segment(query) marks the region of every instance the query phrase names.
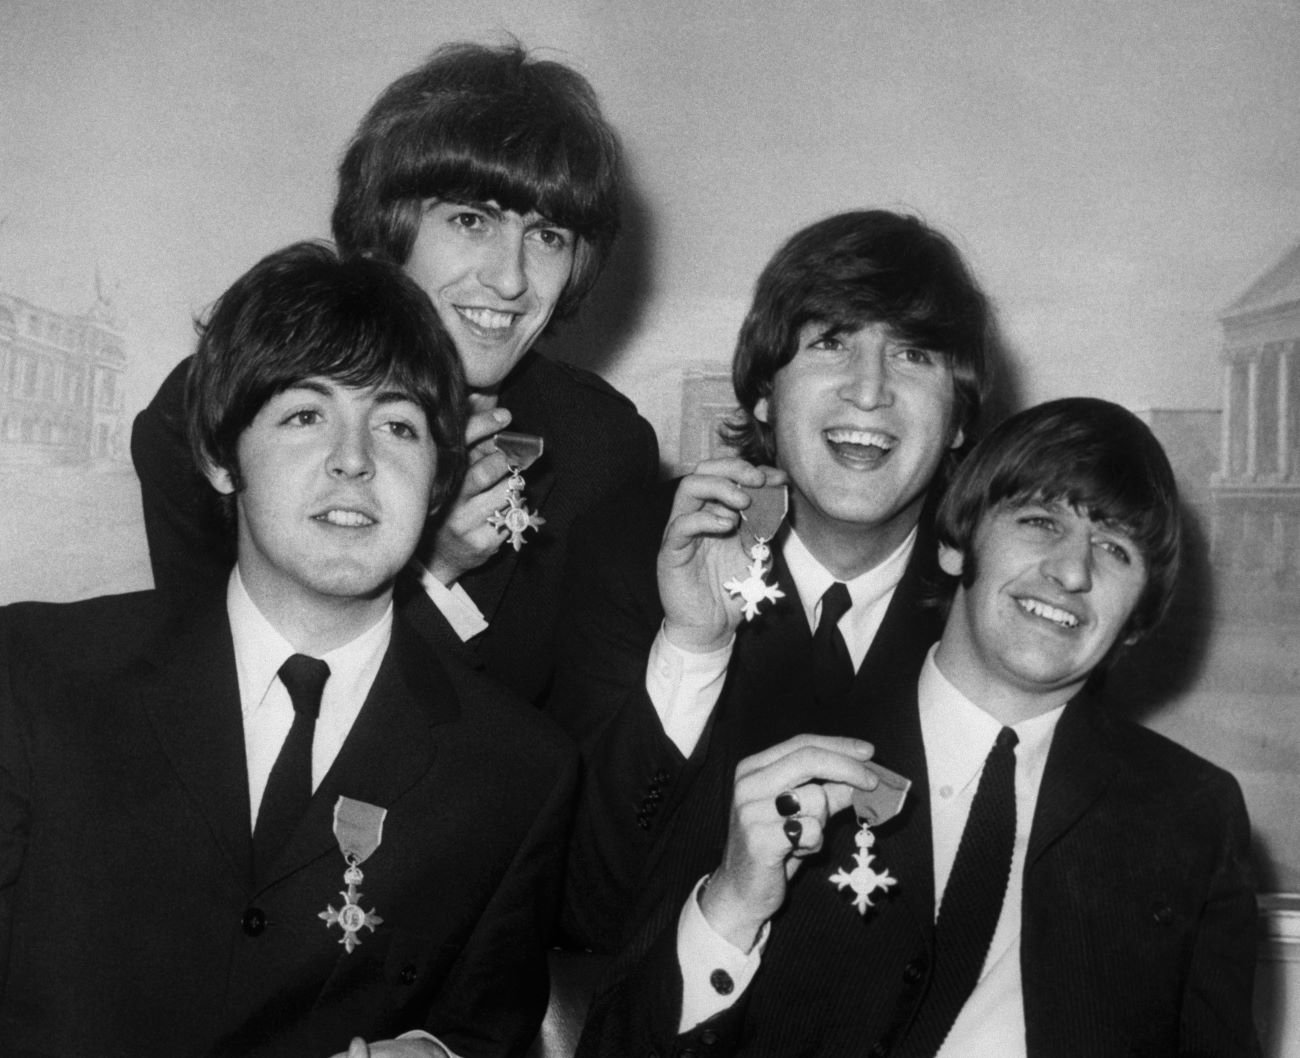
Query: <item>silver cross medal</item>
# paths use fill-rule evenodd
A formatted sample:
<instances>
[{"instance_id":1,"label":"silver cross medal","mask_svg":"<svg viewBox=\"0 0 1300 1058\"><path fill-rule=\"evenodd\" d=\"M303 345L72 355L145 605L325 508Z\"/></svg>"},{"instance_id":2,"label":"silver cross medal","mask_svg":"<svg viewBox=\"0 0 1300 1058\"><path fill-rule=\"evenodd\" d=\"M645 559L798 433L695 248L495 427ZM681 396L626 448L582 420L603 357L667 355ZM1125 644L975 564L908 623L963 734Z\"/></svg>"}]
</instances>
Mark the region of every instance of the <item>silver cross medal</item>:
<instances>
[{"instance_id":1,"label":"silver cross medal","mask_svg":"<svg viewBox=\"0 0 1300 1058\"><path fill-rule=\"evenodd\" d=\"M723 588L732 596L744 600L743 615L745 620L751 620L758 612L759 604L766 601L773 602L784 597L784 592L774 585L769 585L764 578L770 568L769 563L771 553L768 543L776 534L787 513L788 495L785 485L768 485L757 488L740 486L751 498L751 505L741 513L742 524L755 541L747 551L751 559L744 579L733 577L723 583Z\"/></svg>"},{"instance_id":2,"label":"silver cross medal","mask_svg":"<svg viewBox=\"0 0 1300 1058\"><path fill-rule=\"evenodd\" d=\"M859 821L859 831L853 836L858 851L853 855L854 866L848 870L841 868L828 878L840 890L851 889L854 894L853 906L863 915L874 905L872 897L879 893L888 892L898 881L887 869L877 870L873 865L874 857L870 851L876 840L871 828L896 816L901 810L911 784L909 780L872 762L866 766L878 776L879 783L875 790L855 791L853 795L853 807Z\"/></svg>"},{"instance_id":3,"label":"silver cross medal","mask_svg":"<svg viewBox=\"0 0 1300 1058\"><path fill-rule=\"evenodd\" d=\"M360 944L359 933L363 927L374 931L376 926L382 924L383 919L373 911L364 911L358 902L363 895L357 888L365 878L354 857L349 857L344 877L346 891L339 891L345 902L337 912L329 903L326 910L319 913L318 917L325 921L327 926L339 925L343 932L340 942L349 954Z\"/></svg>"},{"instance_id":4,"label":"silver cross medal","mask_svg":"<svg viewBox=\"0 0 1300 1058\"><path fill-rule=\"evenodd\" d=\"M346 865L343 878L346 889L340 892L344 902L336 912L331 903L317 916L325 922L327 928L338 925L344 933L339 941L350 955L361 942L359 934L364 927L373 930L384 921L374 910L367 912L359 905L363 895L357 888L365 879L360 866L379 846L382 840L382 827L388 810L362 801L340 796L334 808L334 832Z\"/></svg>"},{"instance_id":5,"label":"silver cross medal","mask_svg":"<svg viewBox=\"0 0 1300 1058\"><path fill-rule=\"evenodd\" d=\"M511 546L517 553L525 542L522 534L529 529L535 530L545 524L545 518L527 507L523 492L526 483L521 473L530 467L543 454L544 440L539 436L502 430L494 438L497 449L506 456L510 475L507 485L507 504L488 517L488 525L508 535Z\"/></svg>"}]
</instances>

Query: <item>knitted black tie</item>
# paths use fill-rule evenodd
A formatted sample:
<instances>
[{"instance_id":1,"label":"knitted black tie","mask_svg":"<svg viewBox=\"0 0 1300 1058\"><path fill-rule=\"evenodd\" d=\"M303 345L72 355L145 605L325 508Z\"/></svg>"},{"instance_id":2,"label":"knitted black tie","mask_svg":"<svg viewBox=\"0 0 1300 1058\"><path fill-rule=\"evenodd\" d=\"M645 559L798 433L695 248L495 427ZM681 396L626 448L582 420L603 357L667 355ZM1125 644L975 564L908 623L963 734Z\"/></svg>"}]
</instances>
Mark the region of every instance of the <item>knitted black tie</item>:
<instances>
[{"instance_id":1,"label":"knitted black tie","mask_svg":"<svg viewBox=\"0 0 1300 1058\"><path fill-rule=\"evenodd\" d=\"M288 691L294 707L294 720L270 774L258 814L253 837L255 870L259 876L263 874L281 848L304 813L311 798L312 744L324 686L331 672L324 661L294 653L279 669L279 678Z\"/></svg>"},{"instance_id":2,"label":"knitted black tie","mask_svg":"<svg viewBox=\"0 0 1300 1058\"><path fill-rule=\"evenodd\" d=\"M896 1053L911 1058L928 1058L938 1051L978 980L996 927L1009 880L1016 825L1015 786L1015 747L1019 739L1013 730L1004 726L987 758L942 899L935 929L934 971L931 984L910 1032Z\"/></svg>"},{"instance_id":3,"label":"knitted black tie","mask_svg":"<svg viewBox=\"0 0 1300 1058\"><path fill-rule=\"evenodd\" d=\"M843 637L836 625L851 606L850 594L844 582L834 582L821 597L821 613L813 638L812 652L815 695L823 706L835 705L847 695L854 679L853 664Z\"/></svg>"}]
</instances>

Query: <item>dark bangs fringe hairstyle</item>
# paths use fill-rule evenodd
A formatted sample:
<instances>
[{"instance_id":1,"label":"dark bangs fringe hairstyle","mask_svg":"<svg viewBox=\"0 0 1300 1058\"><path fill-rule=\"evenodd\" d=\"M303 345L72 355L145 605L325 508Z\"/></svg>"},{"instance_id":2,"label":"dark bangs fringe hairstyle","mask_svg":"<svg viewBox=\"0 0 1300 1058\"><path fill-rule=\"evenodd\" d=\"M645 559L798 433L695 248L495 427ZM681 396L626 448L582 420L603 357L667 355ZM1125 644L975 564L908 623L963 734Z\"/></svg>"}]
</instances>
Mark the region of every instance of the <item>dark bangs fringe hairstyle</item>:
<instances>
[{"instance_id":1,"label":"dark bangs fringe hairstyle","mask_svg":"<svg viewBox=\"0 0 1300 1058\"><path fill-rule=\"evenodd\" d=\"M459 489L467 463L464 435L468 394L457 350L424 292L393 263L363 258L341 259L330 245L303 241L266 256L230 286L196 327L200 337L186 385L187 426L192 450L199 466L209 463L228 470L238 491L243 485L236 454L239 437L271 397L310 377L322 377L350 387L369 388L383 384L408 395L423 408L438 454L432 498L434 510Z\"/></svg>"},{"instance_id":2,"label":"dark bangs fringe hairstyle","mask_svg":"<svg viewBox=\"0 0 1300 1058\"><path fill-rule=\"evenodd\" d=\"M989 433L965 459L939 506L936 518L937 541L964 553L962 584L972 584L977 574L972 545L981 520L1000 506L1015 508L1038 502L1065 504L1095 520L1120 528L1134 539L1148 568L1148 580L1117 647L1149 633L1164 616L1174 593L1181 551L1181 516L1175 478L1163 448L1145 423L1121 406L1096 398L1067 398L1040 404L1010 417Z\"/></svg>"},{"instance_id":3,"label":"dark bangs fringe hairstyle","mask_svg":"<svg viewBox=\"0 0 1300 1058\"><path fill-rule=\"evenodd\" d=\"M559 62L533 59L518 43L500 48L462 42L438 48L424 64L395 81L378 97L358 128L340 163L338 195L332 218L333 235L343 252L381 256L403 266L410 256L428 199L468 204L495 202L500 208L526 214L534 210L553 223L576 232L574 269L554 311L558 320L570 316L593 287L618 232L621 203L621 154L617 136L602 116L595 93L586 78Z\"/></svg>"},{"instance_id":4,"label":"dark bangs fringe hairstyle","mask_svg":"<svg viewBox=\"0 0 1300 1058\"><path fill-rule=\"evenodd\" d=\"M776 458L772 427L755 419L753 412L759 400L771 395L775 374L795 357L801 327L813 321L833 331L854 331L869 323L887 324L901 339L949 357L952 367L955 399L954 420L971 444L981 408L987 395L992 323L988 302L952 241L917 218L883 210L845 212L822 220L796 233L777 251L757 280L752 304L739 333L733 361L733 386L741 409L722 429L722 437L752 463L773 463ZM950 471L954 453L949 453L939 473L942 481Z\"/></svg>"}]
</instances>

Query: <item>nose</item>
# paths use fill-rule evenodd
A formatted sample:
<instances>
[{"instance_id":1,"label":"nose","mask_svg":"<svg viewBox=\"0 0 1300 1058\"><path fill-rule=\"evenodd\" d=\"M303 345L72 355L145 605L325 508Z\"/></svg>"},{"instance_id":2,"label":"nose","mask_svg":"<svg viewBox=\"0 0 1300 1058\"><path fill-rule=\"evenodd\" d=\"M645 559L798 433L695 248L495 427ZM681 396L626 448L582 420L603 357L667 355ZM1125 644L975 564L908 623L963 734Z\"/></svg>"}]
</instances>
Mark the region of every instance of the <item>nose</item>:
<instances>
[{"instance_id":1,"label":"nose","mask_svg":"<svg viewBox=\"0 0 1300 1058\"><path fill-rule=\"evenodd\" d=\"M886 351L882 344L878 347L874 343L869 347L857 350L845 365L845 375L839 390L840 397L864 411L893 404L893 395L888 375Z\"/></svg>"},{"instance_id":2,"label":"nose","mask_svg":"<svg viewBox=\"0 0 1300 1058\"><path fill-rule=\"evenodd\" d=\"M528 288L528 279L525 264L525 248L524 231L512 225L503 224L498 231L498 236L485 246L478 273L479 281L505 300L513 300L521 296Z\"/></svg>"},{"instance_id":3,"label":"nose","mask_svg":"<svg viewBox=\"0 0 1300 1058\"><path fill-rule=\"evenodd\" d=\"M370 432L364 425L343 424L339 427L333 439L327 462L328 473L333 477L343 479L367 479L373 475L374 464Z\"/></svg>"},{"instance_id":4,"label":"nose","mask_svg":"<svg viewBox=\"0 0 1300 1058\"><path fill-rule=\"evenodd\" d=\"M1073 593L1085 593L1091 589L1092 559L1091 540L1088 533L1072 532L1058 540L1044 560L1044 572L1066 591Z\"/></svg>"}]
</instances>

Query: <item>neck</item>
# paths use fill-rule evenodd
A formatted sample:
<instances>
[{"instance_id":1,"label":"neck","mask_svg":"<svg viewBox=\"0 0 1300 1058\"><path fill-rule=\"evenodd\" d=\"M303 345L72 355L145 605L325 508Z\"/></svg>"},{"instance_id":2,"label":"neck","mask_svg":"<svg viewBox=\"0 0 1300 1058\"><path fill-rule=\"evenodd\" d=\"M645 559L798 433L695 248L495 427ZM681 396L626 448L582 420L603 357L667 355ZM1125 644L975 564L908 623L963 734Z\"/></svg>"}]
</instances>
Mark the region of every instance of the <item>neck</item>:
<instances>
[{"instance_id":1,"label":"neck","mask_svg":"<svg viewBox=\"0 0 1300 1058\"><path fill-rule=\"evenodd\" d=\"M1009 681L995 677L973 661L973 655L956 641L950 623L936 649L934 661L942 675L971 702L1004 726L1012 726L1045 714L1067 703L1083 686L1084 680L1049 689L1027 689L1016 687Z\"/></svg>"},{"instance_id":2,"label":"neck","mask_svg":"<svg viewBox=\"0 0 1300 1058\"><path fill-rule=\"evenodd\" d=\"M393 585L389 584L369 597L342 597L278 590L273 586L261 585L253 578L246 577L241 566L241 577L250 598L270 624L300 653L318 657L347 644L371 628L384 616L391 602Z\"/></svg>"},{"instance_id":3,"label":"neck","mask_svg":"<svg viewBox=\"0 0 1300 1058\"><path fill-rule=\"evenodd\" d=\"M877 567L896 551L917 523L916 517L900 518L884 526L867 529L851 523L829 522L822 519L801 519L796 521L792 514L792 522L801 540L812 556L839 581L849 581Z\"/></svg>"}]
</instances>

